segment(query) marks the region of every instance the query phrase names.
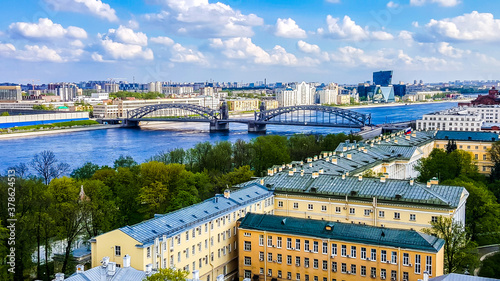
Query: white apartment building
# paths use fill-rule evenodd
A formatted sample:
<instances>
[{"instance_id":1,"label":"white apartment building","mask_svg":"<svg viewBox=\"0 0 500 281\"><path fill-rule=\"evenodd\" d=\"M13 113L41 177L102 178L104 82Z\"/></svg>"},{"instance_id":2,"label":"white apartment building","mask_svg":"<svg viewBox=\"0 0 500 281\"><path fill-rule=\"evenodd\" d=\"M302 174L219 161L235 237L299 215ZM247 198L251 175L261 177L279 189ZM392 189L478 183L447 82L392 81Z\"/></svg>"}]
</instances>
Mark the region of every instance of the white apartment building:
<instances>
[{"instance_id":1,"label":"white apartment building","mask_svg":"<svg viewBox=\"0 0 500 281\"><path fill-rule=\"evenodd\" d=\"M276 97L279 107L293 106L298 105L309 105L314 104L314 99L316 91L316 88L305 82L296 85L295 89L289 88L277 90Z\"/></svg>"},{"instance_id":2,"label":"white apartment building","mask_svg":"<svg viewBox=\"0 0 500 281\"><path fill-rule=\"evenodd\" d=\"M177 96L190 95L194 93L194 88L191 86L182 86L178 87L170 86L166 86L168 87L163 87L163 89L162 93L168 96L170 95Z\"/></svg>"},{"instance_id":3,"label":"white apartment building","mask_svg":"<svg viewBox=\"0 0 500 281\"><path fill-rule=\"evenodd\" d=\"M152 82L148 83L148 92L155 92L162 93L162 82Z\"/></svg>"},{"instance_id":4,"label":"white apartment building","mask_svg":"<svg viewBox=\"0 0 500 281\"><path fill-rule=\"evenodd\" d=\"M337 84L335 83L331 83L326 88L319 91L318 90L319 102L321 104L337 104L337 97L339 94L339 89Z\"/></svg>"},{"instance_id":5,"label":"white apartment building","mask_svg":"<svg viewBox=\"0 0 500 281\"><path fill-rule=\"evenodd\" d=\"M119 85L114 83L109 83L104 85L104 92L110 93L114 93L119 92Z\"/></svg>"},{"instance_id":6,"label":"white apartment building","mask_svg":"<svg viewBox=\"0 0 500 281\"><path fill-rule=\"evenodd\" d=\"M423 115L422 119L417 121L417 130L438 130L461 131L480 131L484 121L481 116L478 112L470 112L467 108L459 107L432 113Z\"/></svg>"},{"instance_id":7,"label":"white apartment building","mask_svg":"<svg viewBox=\"0 0 500 281\"><path fill-rule=\"evenodd\" d=\"M100 105L94 105L93 108L93 114L95 118L118 118L119 116L119 110L118 105L98 104Z\"/></svg>"},{"instance_id":8,"label":"white apartment building","mask_svg":"<svg viewBox=\"0 0 500 281\"><path fill-rule=\"evenodd\" d=\"M477 105L479 106L467 107L467 111L473 114L477 113L484 122L491 123L500 123L500 105Z\"/></svg>"}]
</instances>

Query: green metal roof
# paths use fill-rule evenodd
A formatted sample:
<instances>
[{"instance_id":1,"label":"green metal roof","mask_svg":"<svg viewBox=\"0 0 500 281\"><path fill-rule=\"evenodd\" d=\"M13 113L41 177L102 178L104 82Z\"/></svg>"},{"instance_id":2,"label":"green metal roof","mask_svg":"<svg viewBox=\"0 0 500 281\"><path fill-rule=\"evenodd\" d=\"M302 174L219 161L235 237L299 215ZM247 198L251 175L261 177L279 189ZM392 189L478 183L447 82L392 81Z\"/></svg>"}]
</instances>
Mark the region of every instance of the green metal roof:
<instances>
[{"instance_id":1,"label":"green metal roof","mask_svg":"<svg viewBox=\"0 0 500 281\"><path fill-rule=\"evenodd\" d=\"M442 248L445 240L412 230L386 228L355 224L344 223L281 216L248 213L242 221L239 228L244 229L266 231L293 235L306 236L322 239L330 239L348 242L391 247L424 251L436 253ZM326 230L327 225L331 226L333 230Z\"/></svg>"},{"instance_id":2,"label":"green metal roof","mask_svg":"<svg viewBox=\"0 0 500 281\"><path fill-rule=\"evenodd\" d=\"M349 198L368 201L375 197L380 201L388 201L394 204L398 204L431 205L448 209L453 209L458 207L463 192L468 197L468 193L464 187L440 185L432 185L429 187L423 184L415 182L411 186L410 181L406 180L387 179L383 182L377 178L363 178L361 181L356 177L349 176L344 179L340 176L321 174L316 178L313 178L311 174L305 174L302 177L299 172L292 175L283 172L272 176L267 176L263 178L265 186L274 190L275 194L300 194L312 196L335 198L344 198L349 195ZM242 184L242 186L260 181L258 179Z\"/></svg>"}]
</instances>

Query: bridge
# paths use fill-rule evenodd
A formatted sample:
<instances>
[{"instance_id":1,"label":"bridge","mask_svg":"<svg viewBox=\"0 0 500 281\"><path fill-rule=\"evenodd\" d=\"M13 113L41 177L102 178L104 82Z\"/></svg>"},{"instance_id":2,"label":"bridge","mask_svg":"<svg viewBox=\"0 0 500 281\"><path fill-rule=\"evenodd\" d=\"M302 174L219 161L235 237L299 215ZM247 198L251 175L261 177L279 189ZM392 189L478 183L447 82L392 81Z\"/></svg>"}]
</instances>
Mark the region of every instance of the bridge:
<instances>
[{"instance_id":1,"label":"bridge","mask_svg":"<svg viewBox=\"0 0 500 281\"><path fill-rule=\"evenodd\" d=\"M315 105L303 105L283 107L267 110L264 101L260 107L260 111L254 113L254 119L230 119L228 110L227 103L223 102L219 110L216 110L197 105L189 104L160 104L145 106L129 111L126 118L122 119L106 119L100 120L111 122L119 120L127 127L132 127L139 126L139 122L172 122L205 122L210 123L210 131L225 131L229 130L229 123L244 123L248 125L248 132L266 133L266 125L312 126L352 128L352 129L361 129L365 127L371 125L371 114L363 114L353 111L336 107ZM184 113L186 112L193 113L193 115L173 117L166 117L162 116L158 117L152 116L156 112L160 112L164 110L180 110Z\"/></svg>"}]
</instances>

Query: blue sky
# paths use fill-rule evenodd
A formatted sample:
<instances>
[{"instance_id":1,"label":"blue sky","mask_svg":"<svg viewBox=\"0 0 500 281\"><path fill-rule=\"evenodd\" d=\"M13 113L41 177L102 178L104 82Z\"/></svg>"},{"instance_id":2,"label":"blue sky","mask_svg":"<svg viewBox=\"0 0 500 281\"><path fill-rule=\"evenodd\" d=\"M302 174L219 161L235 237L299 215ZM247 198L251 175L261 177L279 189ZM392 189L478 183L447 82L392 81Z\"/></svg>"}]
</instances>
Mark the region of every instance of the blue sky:
<instances>
[{"instance_id":1,"label":"blue sky","mask_svg":"<svg viewBox=\"0 0 500 281\"><path fill-rule=\"evenodd\" d=\"M129 1L110 0L2 0L3 8L0 12L0 82L28 83L30 79L45 82L72 82L116 78L143 83L154 81L171 81L182 82L214 80L246 82L263 81L296 81L354 83L370 80L372 71L393 69L395 81L411 82L415 79L430 82L471 79L476 80L495 80L500 78L497 73L500 57L498 46L500 39L500 8L495 0L474 1L470 0L332 0L285 1L243 0L146 0Z\"/></svg>"}]
</instances>

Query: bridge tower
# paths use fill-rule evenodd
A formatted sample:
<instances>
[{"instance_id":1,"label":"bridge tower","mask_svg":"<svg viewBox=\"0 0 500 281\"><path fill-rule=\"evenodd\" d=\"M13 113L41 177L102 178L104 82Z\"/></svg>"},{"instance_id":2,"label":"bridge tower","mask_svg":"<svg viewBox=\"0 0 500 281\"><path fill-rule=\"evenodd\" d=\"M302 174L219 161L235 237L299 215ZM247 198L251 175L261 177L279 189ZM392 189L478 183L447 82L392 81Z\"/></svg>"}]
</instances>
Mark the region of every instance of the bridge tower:
<instances>
[{"instance_id":1,"label":"bridge tower","mask_svg":"<svg viewBox=\"0 0 500 281\"><path fill-rule=\"evenodd\" d=\"M229 119L229 113L227 103L226 101L223 101L220 108L218 118L214 119L210 121L210 132L223 131L229 131L229 123L224 121Z\"/></svg>"},{"instance_id":2,"label":"bridge tower","mask_svg":"<svg viewBox=\"0 0 500 281\"><path fill-rule=\"evenodd\" d=\"M266 124L257 123L256 121L259 120L263 119L263 113L266 109L266 103L263 101L262 101L259 109L259 113L255 112L255 121L250 121L248 124L248 132L255 133L266 133L267 127L266 129Z\"/></svg>"}]
</instances>

